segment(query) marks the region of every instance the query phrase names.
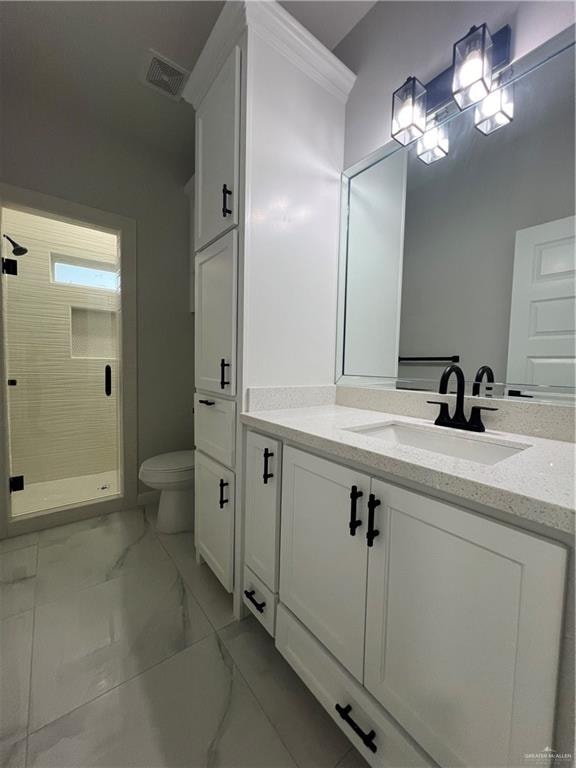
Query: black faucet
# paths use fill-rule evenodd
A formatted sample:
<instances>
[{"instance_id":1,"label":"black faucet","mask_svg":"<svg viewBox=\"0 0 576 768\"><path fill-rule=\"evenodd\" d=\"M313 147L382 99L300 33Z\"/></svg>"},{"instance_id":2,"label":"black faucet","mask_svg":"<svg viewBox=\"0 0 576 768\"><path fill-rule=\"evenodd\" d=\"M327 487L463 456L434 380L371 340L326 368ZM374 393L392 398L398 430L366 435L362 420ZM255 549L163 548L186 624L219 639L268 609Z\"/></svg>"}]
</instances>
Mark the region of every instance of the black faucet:
<instances>
[{"instance_id":1,"label":"black faucet","mask_svg":"<svg viewBox=\"0 0 576 768\"><path fill-rule=\"evenodd\" d=\"M487 365L482 365L478 370L475 377L472 390L472 396L480 396L480 387L482 382L485 377L488 384L494 383L494 373L491 367ZM486 393L486 397L491 396ZM488 393L488 386L486 389Z\"/></svg>"},{"instance_id":2,"label":"black faucet","mask_svg":"<svg viewBox=\"0 0 576 768\"><path fill-rule=\"evenodd\" d=\"M456 398L456 405L453 415L450 416L448 403L438 401L427 401L428 403L440 405L440 412L434 424L440 426L470 431L484 432L485 428L481 418L481 410L497 411L497 408L474 406L471 410L470 419L466 419L464 412L465 378L462 369L457 364L452 364L445 369L441 377L439 389L439 394L447 394L449 380L454 373L457 383ZM488 366L483 366L478 373L486 373L483 369L487 369L492 373Z\"/></svg>"}]
</instances>

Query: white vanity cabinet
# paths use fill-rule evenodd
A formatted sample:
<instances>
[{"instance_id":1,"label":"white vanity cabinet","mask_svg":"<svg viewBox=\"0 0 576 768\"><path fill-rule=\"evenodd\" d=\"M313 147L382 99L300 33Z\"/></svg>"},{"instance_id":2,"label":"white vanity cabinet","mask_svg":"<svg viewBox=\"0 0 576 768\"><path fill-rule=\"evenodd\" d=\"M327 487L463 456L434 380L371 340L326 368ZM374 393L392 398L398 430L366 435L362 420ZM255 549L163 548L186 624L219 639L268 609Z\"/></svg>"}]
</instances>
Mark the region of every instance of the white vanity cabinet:
<instances>
[{"instance_id":1,"label":"white vanity cabinet","mask_svg":"<svg viewBox=\"0 0 576 768\"><path fill-rule=\"evenodd\" d=\"M390 484L291 447L284 448L281 524L281 558L277 638L278 648L323 701L330 689L330 682L315 679L321 668L306 657L308 645L315 654L321 652L301 635L308 631L358 682L410 735L433 760L444 766L520 766L528 752L540 752L552 742L566 563L566 548L456 506ZM348 694L351 712L367 712ZM360 748L372 765L380 765L377 759ZM290 651L287 632L299 648Z\"/></svg>"},{"instance_id":2,"label":"white vanity cabinet","mask_svg":"<svg viewBox=\"0 0 576 768\"><path fill-rule=\"evenodd\" d=\"M290 447L284 447L281 534L280 600L359 681L363 678L367 564L368 557L365 537L366 505L371 480L365 475ZM361 525L352 526L354 516Z\"/></svg>"},{"instance_id":3,"label":"white vanity cabinet","mask_svg":"<svg viewBox=\"0 0 576 768\"><path fill-rule=\"evenodd\" d=\"M195 256L195 302L196 306L195 325L195 380L197 389L227 395L236 395L236 345L237 309L237 233L233 230Z\"/></svg>"},{"instance_id":4,"label":"white vanity cabinet","mask_svg":"<svg viewBox=\"0 0 576 768\"><path fill-rule=\"evenodd\" d=\"M279 442L250 431L246 438L245 536L245 565L275 594L278 590L278 563L281 474L281 446Z\"/></svg>"},{"instance_id":5,"label":"white vanity cabinet","mask_svg":"<svg viewBox=\"0 0 576 768\"><path fill-rule=\"evenodd\" d=\"M225 232L238 224L239 141L240 127L240 48L235 46L196 111L196 160L195 181L196 185L195 250L199 250Z\"/></svg>"},{"instance_id":6,"label":"white vanity cabinet","mask_svg":"<svg viewBox=\"0 0 576 768\"><path fill-rule=\"evenodd\" d=\"M235 484L234 473L201 453L196 451L195 464L195 531L196 547L199 554L208 564L227 591L231 592L233 587Z\"/></svg>"}]
</instances>

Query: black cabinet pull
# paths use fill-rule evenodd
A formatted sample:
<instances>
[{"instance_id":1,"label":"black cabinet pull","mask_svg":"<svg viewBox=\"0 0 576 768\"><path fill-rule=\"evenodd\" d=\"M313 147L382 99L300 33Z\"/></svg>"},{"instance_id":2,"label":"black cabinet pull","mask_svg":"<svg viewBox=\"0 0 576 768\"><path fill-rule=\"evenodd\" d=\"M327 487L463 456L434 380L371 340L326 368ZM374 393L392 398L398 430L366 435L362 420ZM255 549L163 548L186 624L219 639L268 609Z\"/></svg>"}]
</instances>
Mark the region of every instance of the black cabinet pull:
<instances>
[{"instance_id":1,"label":"black cabinet pull","mask_svg":"<svg viewBox=\"0 0 576 768\"><path fill-rule=\"evenodd\" d=\"M104 383L105 395L109 397L112 391L112 383L111 366L106 364L105 369L105 375L104 377L105 381Z\"/></svg>"},{"instance_id":2,"label":"black cabinet pull","mask_svg":"<svg viewBox=\"0 0 576 768\"><path fill-rule=\"evenodd\" d=\"M266 604L265 601L259 602L254 598L255 590L244 590L244 594L246 597L254 606L259 613L263 613Z\"/></svg>"},{"instance_id":3,"label":"black cabinet pull","mask_svg":"<svg viewBox=\"0 0 576 768\"><path fill-rule=\"evenodd\" d=\"M219 509L223 509L225 504L229 503L229 499L224 499L224 489L230 485L222 479L220 479L219 484Z\"/></svg>"},{"instance_id":4,"label":"black cabinet pull","mask_svg":"<svg viewBox=\"0 0 576 768\"><path fill-rule=\"evenodd\" d=\"M350 515L349 528L351 537L356 535L356 529L362 525L362 521L357 519L357 500L363 496L363 492L358 490L357 485L352 485L350 493L350 498L351 502L350 507Z\"/></svg>"},{"instance_id":5,"label":"black cabinet pull","mask_svg":"<svg viewBox=\"0 0 576 768\"><path fill-rule=\"evenodd\" d=\"M199 399L199 401L198 402L207 406L213 406L215 405L215 401L212 401L204 399Z\"/></svg>"},{"instance_id":6,"label":"black cabinet pull","mask_svg":"<svg viewBox=\"0 0 576 768\"><path fill-rule=\"evenodd\" d=\"M340 716L358 736L366 747L373 753L377 753L377 747L374 740L376 733L373 729L366 733L362 730L356 722L349 716L352 709L352 705L347 705L343 707L337 703L334 707Z\"/></svg>"},{"instance_id":7,"label":"black cabinet pull","mask_svg":"<svg viewBox=\"0 0 576 768\"><path fill-rule=\"evenodd\" d=\"M223 357L220 362L220 388L223 389L231 383L225 378L226 368L230 368L230 364L226 362Z\"/></svg>"},{"instance_id":8,"label":"black cabinet pull","mask_svg":"<svg viewBox=\"0 0 576 768\"><path fill-rule=\"evenodd\" d=\"M368 509L368 530L366 535L368 547L372 547L374 539L380 534L379 530L374 528L374 514L377 507L381 505L381 501L377 499L374 494L369 494Z\"/></svg>"},{"instance_id":9,"label":"black cabinet pull","mask_svg":"<svg viewBox=\"0 0 576 768\"><path fill-rule=\"evenodd\" d=\"M232 196L232 190L228 189L226 184L223 184L222 191L222 216L225 218L227 215L232 214L232 210L227 207L228 203L228 196Z\"/></svg>"},{"instance_id":10,"label":"black cabinet pull","mask_svg":"<svg viewBox=\"0 0 576 768\"><path fill-rule=\"evenodd\" d=\"M263 456L264 457L264 461L263 480L264 484L268 484L268 480L274 477L273 473L269 472L269 467L268 463L270 458L274 457L274 453L265 448Z\"/></svg>"}]
</instances>

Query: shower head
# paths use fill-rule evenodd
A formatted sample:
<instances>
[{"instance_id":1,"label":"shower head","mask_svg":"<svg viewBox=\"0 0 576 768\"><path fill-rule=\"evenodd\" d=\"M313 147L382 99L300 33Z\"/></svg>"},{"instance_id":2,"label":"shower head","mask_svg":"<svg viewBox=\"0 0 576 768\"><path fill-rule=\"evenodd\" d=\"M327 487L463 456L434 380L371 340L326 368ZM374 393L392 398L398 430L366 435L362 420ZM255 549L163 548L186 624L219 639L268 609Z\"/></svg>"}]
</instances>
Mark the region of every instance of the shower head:
<instances>
[{"instance_id":1,"label":"shower head","mask_svg":"<svg viewBox=\"0 0 576 768\"><path fill-rule=\"evenodd\" d=\"M20 245L10 237L4 233L3 237L7 239L11 243L12 247L12 252L14 256L21 256L25 255L28 251L28 249Z\"/></svg>"}]
</instances>

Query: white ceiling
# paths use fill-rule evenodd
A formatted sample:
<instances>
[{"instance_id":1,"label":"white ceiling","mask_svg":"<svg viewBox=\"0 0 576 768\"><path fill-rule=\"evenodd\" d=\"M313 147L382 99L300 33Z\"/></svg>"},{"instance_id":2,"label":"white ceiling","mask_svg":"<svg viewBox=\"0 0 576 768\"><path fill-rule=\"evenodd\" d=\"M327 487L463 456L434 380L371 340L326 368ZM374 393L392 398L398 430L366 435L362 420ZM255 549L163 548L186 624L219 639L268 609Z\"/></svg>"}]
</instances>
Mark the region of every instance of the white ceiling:
<instances>
[{"instance_id":1,"label":"white ceiling","mask_svg":"<svg viewBox=\"0 0 576 768\"><path fill-rule=\"evenodd\" d=\"M0 114L26 114L26 103L35 104L48 122L58 113L63 112L80 127L89 123L93 129L110 131L118 141L139 143L146 151L153 152L185 178L193 168L194 138L194 113L189 103L172 101L141 84L140 74L147 49L152 48L188 69L192 69L222 7L222 2L209 0L174 2L168 1L98 2L73 0L62 2L0 2ZM372 6L373 2L319 1L301 0L282 4L330 49L334 47Z\"/></svg>"}]
</instances>

